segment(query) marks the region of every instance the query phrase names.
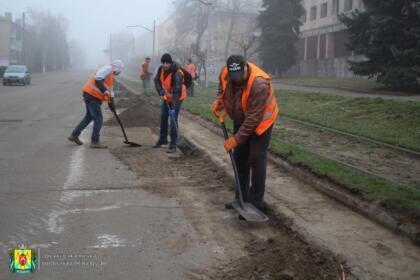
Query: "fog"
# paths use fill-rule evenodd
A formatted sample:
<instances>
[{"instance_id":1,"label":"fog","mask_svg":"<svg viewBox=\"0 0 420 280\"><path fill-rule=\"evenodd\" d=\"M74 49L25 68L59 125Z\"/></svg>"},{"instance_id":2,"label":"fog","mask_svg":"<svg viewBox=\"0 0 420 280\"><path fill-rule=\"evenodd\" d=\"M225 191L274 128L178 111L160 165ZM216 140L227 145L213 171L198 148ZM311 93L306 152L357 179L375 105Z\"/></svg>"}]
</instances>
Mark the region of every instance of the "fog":
<instances>
[{"instance_id":1,"label":"fog","mask_svg":"<svg viewBox=\"0 0 420 280\"><path fill-rule=\"evenodd\" d=\"M166 18L172 6L172 1L168 0L151 1L149 0L138 0L134 1L126 0L113 1L109 0L63 0L59 1L55 0L0 0L0 13L2 16L6 12L11 12L14 18L20 18L22 13L30 10L49 11L53 14L60 14L68 20L68 36L69 41L77 41L85 51L86 57L86 65L90 68L109 61L109 57L104 51L107 47L110 33L126 31L131 33L134 32L136 36L148 31L137 29L127 29L127 25L135 25L140 24L151 27L154 19L158 23Z\"/></svg>"}]
</instances>

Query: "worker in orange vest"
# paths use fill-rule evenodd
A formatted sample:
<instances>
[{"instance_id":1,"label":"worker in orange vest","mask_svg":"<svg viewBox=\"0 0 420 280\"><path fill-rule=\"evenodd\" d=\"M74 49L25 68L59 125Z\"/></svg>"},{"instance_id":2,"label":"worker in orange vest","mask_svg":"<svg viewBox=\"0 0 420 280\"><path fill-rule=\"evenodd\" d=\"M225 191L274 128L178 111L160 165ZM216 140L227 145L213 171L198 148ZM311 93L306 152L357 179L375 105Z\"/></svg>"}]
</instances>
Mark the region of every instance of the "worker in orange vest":
<instances>
[{"instance_id":1,"label":"worker in orange vest","mask_svg":"<svg viewBox=\"0 0 420 280\"><path fill-rule=\"evenodd\" d=\"M150 65L151 59L148 57L146 57L143 63L140 68L140 78L142 81L144 94L147 94L147 92L149 88L150 81L152 73L150 71Z\"/></svg>"},{"instance_id":2,"label":"worker in orange vest","mask_svg":"<svg viewBox=\"0 0 420 280\"><path fill-rule=\"evenodd\" d=\"M186 60L188 61L187 62L185 66L185 70L191 75L193 81L197 79L197 75L195 63L194 65L191 58L190 58ZM191 87L187 89L187 96L194 96L194 81L191 85Z\"/></svg>"},{"instance_id":3,"label":"worker in orange vest","mask_svg":"<svg viewBox=\"0 0 420 280\"><path fill-rule=\"evenodd\" d=\"M153 148L159 148L164 145L168 144L167 135L168 137L168 119L170 119L171 127L169 149L167 153L176 153L176 143L178 135L177 133L178 121L178 115L183 101L187 95L187 90L184 81L184 73L179 65L173 61L171 55L166 53L162 56L161 61L162 64L158 70L154 80L156 90L162 99L160 131L160 135L159 139Z\"/></svg>"},{"instance_id":4,"label":"worker in orange vest","mask_svg":"<svg viewBox=\"0 0 420 280\"><path fill-rule=\"evenodd\" d=\"M91 77L82 88L84 101L86 108L86 115L76 127L68 138L68 140L77 144L78 145L83 145L83 141L80 141L79 137L83 130L93 121L93 127L90 148L103 149L108 147L100 142L100 131L102 127L103 121L101 106L103 102L107 102L110 107L111 108L115 109L113 99L114 95L113 88L115 76L120 74L123 68L123 64L121 60L114 60L112 64L99 67L99 69L91 74Z\"/></svg>"},{"instance_id":5,"label":"worker in orange vest","mask_svg":"<svg viewBox=\"0 0 420 280\"><path fill-rule=\"evenodd\" d=\"M225 141L224 145L225 151L234 151L234 158L237 165L244 201L251 203L256 207L263 211L263 201L265 190L267 152L270 141L272 129L279 111L271 81L270 76L254 64L247 62L241 55L233 55L227 59L227 65L221 70L217 100L212 103L211 109L214 115L218 118L225 113L233 120L234 126L234 136ZM233 209L232 202L226 204L226 209ZM244 219L240 215L239 219Z\"/></svg>"}]
</instances>

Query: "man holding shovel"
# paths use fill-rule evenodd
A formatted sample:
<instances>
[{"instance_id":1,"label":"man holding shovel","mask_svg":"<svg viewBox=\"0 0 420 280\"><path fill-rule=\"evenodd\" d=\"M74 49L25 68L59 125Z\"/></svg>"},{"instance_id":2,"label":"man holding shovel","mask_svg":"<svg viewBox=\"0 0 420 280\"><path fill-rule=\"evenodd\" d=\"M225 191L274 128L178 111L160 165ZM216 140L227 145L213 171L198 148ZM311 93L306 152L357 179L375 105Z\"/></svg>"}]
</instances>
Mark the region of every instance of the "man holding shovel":
<instances>
[{"instance_id":1,"label":"man holding shovel","mask_svg":"<svg viewBox=\"0 0 420 280\"><path fill-rule=\"evenodd\" d=\"M242 56L235 55L228 58L227 64L222 70L220 77L217 100L213 102L211 109L214 115L220 119L220 114L225 113L233 120L234 126L234 136L225 141L224 145L226 152L234 150L234 159L238 168L239 179L244 201L250 203L260 210L263 210L263 201L265 190L266 170L267 152L270 141L272 129L279 111L276 101L272 85L270 76L262 70L253 64L246 61ZM233 209L234 201L226 204L226 209Z\"/></svg>"},{"instance_id":2,"label":"man holding shovel","mask_svg":"<svg viewBox=\"0 0 420 280\"><path fill-rule=\"evenodd\" d=\"M114 105L113 100L113 94L114 76L120 74L124 65L121 60L115 60L109 65L102 66L96 71L91 74L91 77L82 88L83 92L83 97L86 107L86 112L85 116L75 128L68 138L68 140L77 144L78 145L83 145L83 141L80 141L79 137L83 130L93 121L93 127L90 148L103 149L107 148L107 146L100 142L100 131L102 127L103 121L101 106L104 101L108 102L111 109Z\"/></svg>"},{"instance_id":3,"label":"man holding shovel","mask_svg":"<svg viewBox=\"0 0 420 280\"><path fill-rule=\"evenodd\" d=\"M181 69L180 66L173 62L170 54L164 54L161 59L162 64L158 70L155 79L154 78L155 87L162 100L160 131L160 137L156 144L152 148L159 148L163 145L168 145L167 135L168 137L168 119L170 119L171 125L169 149L168 149L167 153L175 153L178 134L177 132L178 122L178 117L182 102L187 96L187 90L184 84L184 73Z\"/></svg>"}]
</instances>

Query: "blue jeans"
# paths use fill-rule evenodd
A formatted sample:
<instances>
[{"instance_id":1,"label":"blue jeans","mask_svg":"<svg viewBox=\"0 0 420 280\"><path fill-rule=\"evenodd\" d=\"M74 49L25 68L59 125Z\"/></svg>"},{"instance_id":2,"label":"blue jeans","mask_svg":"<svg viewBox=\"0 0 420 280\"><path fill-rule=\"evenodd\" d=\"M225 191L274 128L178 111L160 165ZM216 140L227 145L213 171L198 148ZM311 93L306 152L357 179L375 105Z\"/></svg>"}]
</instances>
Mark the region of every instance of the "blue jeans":
<instances>
[{"instance_id":1,"label":"blue jeans","mask_svg":"<svg viewBox=\"0 0 420 280\"><path fill-rule=\"evenodd\" d=\"M101 108L102 102L98 99L84 92L83 94L83 98L85 102L86 108L86 112L85 116L76 127L73 131L71 135L78 137L82 132L90 123L93 119L94 124L91 139L91 143L98 143L100 136L100 131L102 127L103 122L103 118Z\"/></svg>"},{"instance_id":2,"label":"blue jeans","mask_svg":"<svg viewBox=\"0 0 420 280\"><path fill-rule=\"evenodd\" d=\"M177 130L173 121L172 117L169 116L169 112L168 107L165 101L162 102L161 114L160 133L160 137L159 141L162 143L166 143L167 142L168 130L168 119L170 119L171 126L170 137L171 139L169 148L176 148L176 143L178 135L177 134ZM176 122L176 126L178 126L178 117L182 102L180 101L175 109L175 114L174 118Z\"/></svg>"}]
</instances>

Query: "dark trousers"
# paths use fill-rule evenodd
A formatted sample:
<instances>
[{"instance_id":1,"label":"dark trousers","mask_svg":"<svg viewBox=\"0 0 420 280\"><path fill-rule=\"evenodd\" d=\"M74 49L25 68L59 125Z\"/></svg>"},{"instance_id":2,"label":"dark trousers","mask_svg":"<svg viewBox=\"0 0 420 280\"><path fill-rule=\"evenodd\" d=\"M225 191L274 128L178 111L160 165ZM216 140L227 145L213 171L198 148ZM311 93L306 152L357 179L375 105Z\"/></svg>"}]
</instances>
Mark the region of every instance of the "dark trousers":
<instances>
[{"instance_id":1,"label":"dark trousers","mask_svg":"<svg viewBox=\"0 0 420 280\"><path fill-rule=\"evenodd\" d=\"M103 122L103 118L101 108L102 102L98 99L89 94L84 92L83 97L86 107L86 113L84 117L72 132L72 135L78 137L87 126L93 121L94 124L92 132L91 141L93 143L99 143L100 133Z\"/></svg>"},{"instance_id":2,"label":"dark trousers","mask_svg":"<svg viewBox=\"0 0 420 280\"><path fill-rule=\"evenodd\" d=\"M246 143L238 146L234 151L234 157L238 169L239 177L244 200L246 202L252 203L255 207L262 208L265 190L265 188L267 161L267 152L271 137L272 127L271 127L261 135L253 134L250 136ZM240 126L235 124L234 128L235 134Z\"/></svg>"},{"instance_id":3,"label":"dark trousers","mask_svg":"<svg viewBox=\"0 0 420 280\"><path fill-rule=\"evenodd\" d=\"M178 138L177 131L176 127L177 125L178 127L178 117L182 102L178 102L178 106L175 108L175 115L174 117L176 124L176 126L175 125L173 118L169 116L169 110L165 100L162 102L161 113L160 133L160 137L159 141L162 143L166 143L167 142L168 130L168 120L170 119L171 128L170 133L170 148L176 148L177 136ZM172 107L174 105L171 105L171 109Z\"/></svg>"}]
</instances>

